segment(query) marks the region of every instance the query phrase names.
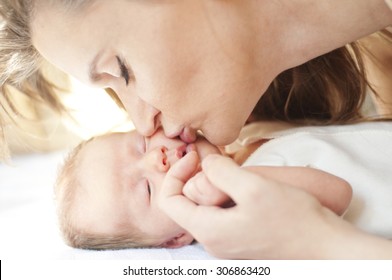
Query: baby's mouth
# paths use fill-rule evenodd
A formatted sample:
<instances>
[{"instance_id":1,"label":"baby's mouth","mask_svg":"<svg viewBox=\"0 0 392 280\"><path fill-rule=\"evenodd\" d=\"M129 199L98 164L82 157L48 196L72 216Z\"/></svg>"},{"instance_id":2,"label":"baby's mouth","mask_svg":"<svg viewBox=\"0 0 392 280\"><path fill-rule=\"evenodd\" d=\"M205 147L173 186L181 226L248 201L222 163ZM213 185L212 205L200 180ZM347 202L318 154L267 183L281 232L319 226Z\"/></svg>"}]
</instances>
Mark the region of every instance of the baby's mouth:
<instances>
[{"instance_id":1,"label":"baby's mouth","mask_svg":"<svg viewBox=\"0 0 392 280\"><path fill-rule=\"evenodd\" d=\"M187 154L192 151L196 151L196 146L193 144L188 144L181 146L177 148L176 152L176 156L180 159L182 158Z\"/></svg>"}]
</instances>

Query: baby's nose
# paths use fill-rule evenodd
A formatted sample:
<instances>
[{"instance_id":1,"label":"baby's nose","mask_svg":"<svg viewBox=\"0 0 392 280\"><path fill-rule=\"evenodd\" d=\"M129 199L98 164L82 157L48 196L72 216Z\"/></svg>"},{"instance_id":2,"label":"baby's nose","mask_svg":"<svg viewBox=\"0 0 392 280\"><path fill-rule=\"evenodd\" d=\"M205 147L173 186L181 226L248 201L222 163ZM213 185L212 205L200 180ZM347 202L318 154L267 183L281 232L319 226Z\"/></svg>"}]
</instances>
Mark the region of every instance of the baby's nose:
<instances>
[{"instance_id":1,"label":"baby's nose","mask_svg":"<svg viewBox=\"0 0 392 280\"><path fill-rule=\"evenodd\" d=\"M162 147L158 147L149 153L148 162L151 167L160 172L167 172L169 169L169 165L166 153L167 152L167 148L163 146Z\"/></svg>"}]
</instances>

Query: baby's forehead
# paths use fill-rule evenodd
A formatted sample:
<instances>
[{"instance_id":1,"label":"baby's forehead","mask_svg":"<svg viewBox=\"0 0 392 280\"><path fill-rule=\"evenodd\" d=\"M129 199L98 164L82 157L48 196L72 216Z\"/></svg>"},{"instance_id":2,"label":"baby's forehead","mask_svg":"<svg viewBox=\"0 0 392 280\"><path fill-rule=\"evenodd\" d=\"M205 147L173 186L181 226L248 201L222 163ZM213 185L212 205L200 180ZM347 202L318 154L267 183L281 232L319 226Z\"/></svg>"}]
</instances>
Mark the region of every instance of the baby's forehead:
<instances>
[{"instance_id":1,"label":"baby's forehead","mask_svg":"<svg viewBox=\"0 0 392 280\"><path fill-rule=\"evenodd\" d=\"M90 184L102 177L109 185L109 180L114 179L109 175L116 170L116 165L120 164L122 151L124 149L124 145L122 145L125 135L122 133L111 133L96 137L86 142L80 151L75 163L79 180L84 184Z\"/></svg>"},{"instance_id":2,"label":"baby's forehead","mask_svg":"<svg viewBox=\"0 0 392 280\"><path fill-rule=\"evenodd\" d=\"M115 145L106 146L101 144L100 139L94 139L97 141L91 141L81 152L81 156L77 165L77 175L78 187L77 194L78 198L75 201L82 212L89 217L88 220L93 220L94 213L98 216L105 217L109 221L115 220L116 223L123 223L122 216L123 212L121 192L121 180L119 164L120 164L119 155L115 150ZM110 219L111 216L119 218L117 219ZM107 142L104 138L105 144Z\"/></svg>"},{"instance_id":3,"label":"baby's forehead","mask_svg":"<svg viewBox=\"0 0 392 280\"><path fill-rule=\"evenodd\" d=\"M121 203L113 203L102 198L92 196L92 195L83 191L79 192L79 197L74 202L74 206L72 215L75 224L77 224L80 230L90 231L94 231L97 233L109 234L110 235L124 231L127 229L134 228L134 226L128 216L125 212L123 207L121 207Z\"/></svg>"},{"instance_id":4,"label":"baby's forehead","mask_svg":"<svg viewBox=\"0 0 392 280\"><path fill-rule=\"evenodd\" d=\"M124 140L124 138L128 138L139 134L137 132L136 130L130 130L132 131L118 132L112 132L100 135L93 138L92 141L101 142L109 142L113 143L120 142Z\"/></svg>"},{"instance_id":5,"label":"baby's forehead","mask_svg":"<svg viewBox=\"0 0 392 280\"><path fill-rule=\"evenodd\" d=\"M135 131L130 131L128 132L113 132L97 136L94 137L86 141L83 148L84 152L94 152L95 149L100 150L104 147L106 146L107 148L118 149L120 144L125 140L129 138L130 142L132 137L138 133Z\"/></svg>"}]
</instances>

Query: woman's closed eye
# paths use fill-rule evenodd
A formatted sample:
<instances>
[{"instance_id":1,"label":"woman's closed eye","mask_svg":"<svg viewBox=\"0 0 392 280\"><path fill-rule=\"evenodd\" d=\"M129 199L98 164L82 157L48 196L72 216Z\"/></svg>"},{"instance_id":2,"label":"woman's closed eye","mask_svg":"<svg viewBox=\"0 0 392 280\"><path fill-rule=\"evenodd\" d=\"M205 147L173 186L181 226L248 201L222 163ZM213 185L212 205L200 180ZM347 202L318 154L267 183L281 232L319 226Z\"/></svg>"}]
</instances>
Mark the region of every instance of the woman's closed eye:
<instances>
[{"instance_id":1,"label":"woman's closed eye","mask_svg":"<svg viewBox=\"0 0 392 280\"><path fill-rule=\"evenodd\" d=\"M116 56L116 57L120 71L121 77L125 80L126 86L128 86L130 79L130 73L128 68L125 62L118 56Z\"/></svg>"},{"instance_id":2,"label":"woman's closed eye","mask_svg":"<svg viewBox=\"0 0 392 280\"><path fill-rule=\"evenodd\" d=\"M146 182L146 186L148 194L148 198L150 201L151 195L151 188L150 183L147 179Z\"/></svg>"}]
</instances>

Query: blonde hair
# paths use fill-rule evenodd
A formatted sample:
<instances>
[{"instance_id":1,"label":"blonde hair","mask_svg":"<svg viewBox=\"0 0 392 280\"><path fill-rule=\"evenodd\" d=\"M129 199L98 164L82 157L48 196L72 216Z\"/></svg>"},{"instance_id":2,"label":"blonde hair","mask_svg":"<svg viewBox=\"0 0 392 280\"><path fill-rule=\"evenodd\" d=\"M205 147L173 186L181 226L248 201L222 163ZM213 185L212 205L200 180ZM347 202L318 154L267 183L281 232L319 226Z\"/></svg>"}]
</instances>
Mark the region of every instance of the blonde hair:
<instances>
[{"instance_id":1,"label":"blonde hair","mask_svg":"<svg viewBox=\"0 0 392 280\"><path fill-rule=\"evenodd\" d=\"M60 88L48 79L43 72L42 66L45 61L32 44L30 28L30 24L31 20L34 16L34 0L1 0L0 5L0 94L4 103L0 105L0 110L7 114L12 121L14 117L23 117L22 113L22 109L18 107L11 97L14 88L28 97L32 101L47 105L53 111L58 114L62 114L67 113L67 109L63 103L58 91L65 92L67 89ZM59 0L65 9L74 10L80 9L93 2L93 0ZM4 123L0 118L0 160L6 158L9 153L7 144L4 133ZM113 91L108 89L107 91L109 95L121 109L125 109L117 96Z\"/></svg>"},{"instance_id":2,"label":"blonde hair","mask_svg":"<svg viewBox=\"0 0 392 280\"><path fill-rule=\"evenodd\" d=\"M70 246L75 248L99 250L114 249L136 248L141 247L159 247L158 243L133 227L125 224L123 229L116 234L111 235L105 234L100 234L80 229L77 224L75 216L77 195L79 189L83 187L78 180L77 170L80 159L80 153L86 145L91 142L94 138L81 143L69 153L65 160L63 165L60 169L54 189L57 205L57 213L60 230L66 243Z\"/></svg>"},{"instance_id":3,"label":"blonde hair","mask_svg":"<svg viewBox=\"0 0 392 280\"><path fill-rule=\"evenodd\" d=\"M0 93L5 104L0 104L0 109L9 116L12 121L14 116L23 117L21 110L17 106L11 98L14 89L16 89L33 101L45 104L56 112L61 113L66 111L56 91L60 89L45 77L41 67L43 60L41 56L32 45L29 27L29 22L32 12L32 1L26 0L2 0L0 3ZM3 129L4 124L0 118L0 150L6 150L7 147Z\"/></svg>"}]
</instances>

